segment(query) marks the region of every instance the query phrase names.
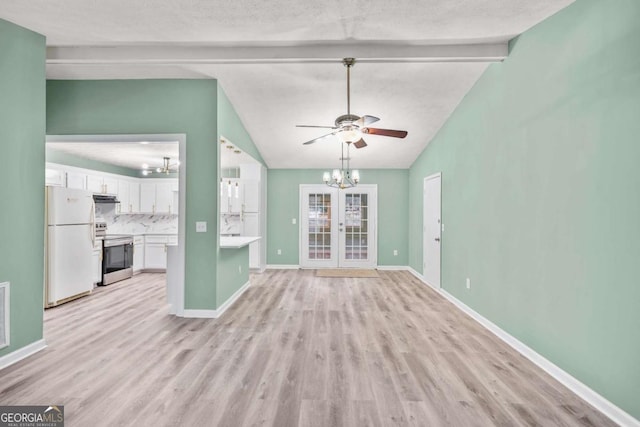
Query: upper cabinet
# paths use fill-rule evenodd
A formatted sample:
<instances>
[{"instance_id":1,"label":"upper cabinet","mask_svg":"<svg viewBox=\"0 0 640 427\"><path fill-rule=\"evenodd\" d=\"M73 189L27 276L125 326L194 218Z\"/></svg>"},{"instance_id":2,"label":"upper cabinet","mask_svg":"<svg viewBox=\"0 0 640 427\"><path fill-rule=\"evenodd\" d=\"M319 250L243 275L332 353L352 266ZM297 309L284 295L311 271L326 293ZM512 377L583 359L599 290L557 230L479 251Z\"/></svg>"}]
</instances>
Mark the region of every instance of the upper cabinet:
<instances>
[{"instance_id":1,"label":"upper cabinet","mask_svg":"<svg viewBox=\"0 0 640 427\"><path fill-rule=\"evenodd\" d=\"M117 195L118 191L118 180L115 178L106 176L98 175L87 175L87 190L91 191L96 194L106 194Z\"/></svg>"},{"instance_id":2,"label":"upper cabinet","mask_svg":"<svg viewBox=\"0 0 640 427\"><path fill-rule=\"evenodd\" d=\"M64 186L71 188L85 189L96 194L106 194L115 195L120 203L115 204L115 214L123 214L147 213L156 214L177 214L179 194L178 179L172 178L153 179L147 178L137 178L104 173L51 163L47 163L45 185L54 186Z\"/></svg>"},{"instance_id":3,"label":"upper cabinet","mask_svg":"<svg viewBox=\"0 0 640 427\"><path fill-rule=\"evenodd\" d=\"M67 187L70 188L86 190L87 188L87 174L79 172L71 171L66 171L67 179Z\"/></svg>"},{"instance_id":4,"label":"upper cabinet","mask_svg":"<svg viewBox=\"0 0 640 427\"><path fill-rule=\"evenodd\" d=\"M65 172L61 170L50 168L45 169L45 185L50 186L65 186Z\"/></svg>"},{"instance_id":5,"label":"upper cabinet","mask_svg":"<svg viewBox=\"0 0 640 427\"><path fill-rule=\"evenodd\" d=\"M166 179L144 179L140 186L140 211L144 213L151 213L174 214L178 214L177 197L177 179L168 178Z\"/></svg>"}]
</instances>

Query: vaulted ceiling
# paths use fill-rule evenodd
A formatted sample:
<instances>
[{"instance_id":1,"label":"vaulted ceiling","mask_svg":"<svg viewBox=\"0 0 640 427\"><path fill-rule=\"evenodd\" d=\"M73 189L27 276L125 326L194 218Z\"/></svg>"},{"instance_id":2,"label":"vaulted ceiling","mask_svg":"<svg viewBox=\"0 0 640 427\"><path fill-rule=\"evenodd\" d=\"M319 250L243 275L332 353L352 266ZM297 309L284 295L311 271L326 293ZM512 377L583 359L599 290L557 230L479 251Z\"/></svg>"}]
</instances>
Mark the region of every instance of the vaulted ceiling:
<instances>
[{"instance_id":1,"label":"vaulted ceiling","mask_svg":"<svg viewBox=\"0 0 640 427\"><path fill-rule=\"evenodd\" d=\"M343 57L356 57L351 80L351 111L357 115L370 114L381 118L376 127L408 130L406 139L366 135L367 147L351 153L354 168L406 168L412 164L490 63L500 61L508 55L507 41L570 4L573 0L413 0L397 2L378 0L317 0L311 3L292 0L170 0L158 2L147 0L112 0L104 2L81 0L1 0L0 17L47 36L47 78L60 79L181 78L217 78L270 168L323 168L335 165L340 155L339 141L331 138L303 147L303 142L326 133L325 129L295 128L296 124L333 125L335 117L346 113L346 68L340 63Z\"/></svg>"}]
</instances>

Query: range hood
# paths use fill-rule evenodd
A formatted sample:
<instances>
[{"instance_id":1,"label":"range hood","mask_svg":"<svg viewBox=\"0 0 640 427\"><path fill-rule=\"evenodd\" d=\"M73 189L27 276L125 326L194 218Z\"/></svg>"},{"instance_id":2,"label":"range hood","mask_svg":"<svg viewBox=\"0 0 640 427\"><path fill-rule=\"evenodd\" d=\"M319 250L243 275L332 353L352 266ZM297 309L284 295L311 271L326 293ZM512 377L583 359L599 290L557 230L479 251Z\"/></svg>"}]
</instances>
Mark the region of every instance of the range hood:
<instances>
[{"instance_id":1,"label":"range hood","mask_svg":"<svg viewBox=\"0 0 640 427\"><path fill-rule=\"evenodd\" d=\"M98 194L94 194L93 197L95 203L110 204L120 203L120 202L115 195Z\"/></svg>"}]
</instances>

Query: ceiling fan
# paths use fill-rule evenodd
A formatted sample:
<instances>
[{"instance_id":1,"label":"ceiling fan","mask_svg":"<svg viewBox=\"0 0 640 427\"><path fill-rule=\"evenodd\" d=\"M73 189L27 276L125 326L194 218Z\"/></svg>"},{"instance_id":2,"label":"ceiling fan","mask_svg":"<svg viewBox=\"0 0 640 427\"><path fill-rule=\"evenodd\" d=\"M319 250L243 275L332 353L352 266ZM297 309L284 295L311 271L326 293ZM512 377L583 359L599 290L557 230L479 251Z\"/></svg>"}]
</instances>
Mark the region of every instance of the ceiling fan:
<instances>
[{"instance_id":1,"label":"ceiling fan","mask_svg":"<svg viewBox=\"0 0 640 427\"><path fill-rule=\"evenodd\" d=\"M380 120L378 117L368 115L358 116L350 113L350 70L355 62L355 58L344 58L343 63L347 68L347 114L339 116L335 121L335 126L298 125L295 127L320 128L324 128L333 129L334 131L330 133L311 140L304 143L305 146L328 137L335 135L343 142L349 144L353 143L356 148L362 148L368 145L363 139L361 135L366 134L385 136L399 138L403 138L407 136L407 131L376 128L369 127L369 125Z\"/></svg>"},{"instance_id":2,"label":"ceiling fan","mask_svg":"<svg viewBox=\"0 0 640 427\"><path fill-rule=\"evenodd\" d=\"M178 161L172 164L170 162L170 157L163 157L163 166L155 168L155 170L149 169L149 165L143 164L142 174L146 176L151 174L155 172L156 173L161 173L168 174L177 172L180 162Z\"/></svg>"}]
</instances>

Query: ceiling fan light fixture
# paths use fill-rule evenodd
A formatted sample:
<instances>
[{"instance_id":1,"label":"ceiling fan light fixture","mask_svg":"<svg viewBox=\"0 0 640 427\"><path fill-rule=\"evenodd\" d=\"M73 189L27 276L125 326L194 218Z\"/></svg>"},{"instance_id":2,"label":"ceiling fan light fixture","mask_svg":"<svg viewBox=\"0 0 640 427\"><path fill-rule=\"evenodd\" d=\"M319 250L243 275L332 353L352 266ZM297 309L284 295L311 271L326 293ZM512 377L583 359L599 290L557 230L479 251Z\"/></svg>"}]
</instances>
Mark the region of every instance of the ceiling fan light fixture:
<instances>
[{"instance_id":1,"label":"ceiling fan light fixture","mask_svg":"<svg viewBox=\"0 0 640 427\"><path fill-rule=\"evenodd\" d=\"M353 143L359 141L362 137L362 133L357 127L353 126L349 126L337 134L341 141L348 144Z\"/></svg>"}]
</instances>

